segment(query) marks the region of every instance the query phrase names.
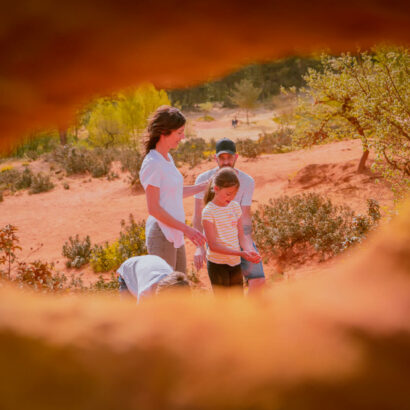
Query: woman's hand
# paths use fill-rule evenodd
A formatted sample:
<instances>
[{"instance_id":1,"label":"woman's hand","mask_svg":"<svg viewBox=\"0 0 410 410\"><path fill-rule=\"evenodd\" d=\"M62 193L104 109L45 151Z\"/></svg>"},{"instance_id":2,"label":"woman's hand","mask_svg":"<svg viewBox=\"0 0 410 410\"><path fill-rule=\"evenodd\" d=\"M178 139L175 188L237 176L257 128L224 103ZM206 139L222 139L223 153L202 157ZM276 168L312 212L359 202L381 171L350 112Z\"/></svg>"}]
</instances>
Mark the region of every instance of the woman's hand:
<instances>
[{"instance_id":1,"label":"woman's hand","mask_svg":"<svg viewBox=\"0 0 410 410\"><path fill-rule=\"evenodd\" d=\"M261 256L256 251L252 250L250 251L243 251L241 252L241 256L248 261L252 263L259 263L261 260Z\"/></svg>"},{"instance_id":2,"label":"woman's hand","mask_svg":"<svg viewBox=\"0 0 410 410\"><path fill-rule=\"evenodd\" d=\"M200 270L205 262L206 262L206 252L204 248L205 247L200 246L202 247L197 247L194 256L194 264L197 270Z\"/></svg>"},{"instance_id":3,"label":"woman's hand","mask_svg":"<svg viewBox=\"0 0 410 410\"><path fill-rule=\"evenodd\" d=\"M198 247L203 247L206 241L206 237L199 231L197 229L186 226L184 233L188 238L190 240Z\"/></svg>"}]
</instances>

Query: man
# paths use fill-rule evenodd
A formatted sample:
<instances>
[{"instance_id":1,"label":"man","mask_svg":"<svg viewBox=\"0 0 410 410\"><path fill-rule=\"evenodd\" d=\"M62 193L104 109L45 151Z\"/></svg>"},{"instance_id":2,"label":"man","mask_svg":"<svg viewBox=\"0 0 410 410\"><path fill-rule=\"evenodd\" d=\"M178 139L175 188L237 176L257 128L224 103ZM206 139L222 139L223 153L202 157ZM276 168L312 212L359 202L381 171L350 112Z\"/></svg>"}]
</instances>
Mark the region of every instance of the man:
<instances>
[{"instance_id":1,"label":"man","mask_svg":"<svg viewBox=\"0 0 410 410\"><path fill-rule=\"evenodd\" d=\"M240 187L234 200L241 205L244 232L252 242L252 232L251 209L252 199L254 188L254 179L242 171L237 170L238 176L240 183ZM234 168L238 156L235 143L226 137L216 142L216 150L215 159L218 166L199 175L196 180L195 185L210 179L215 173L220 168L228 166ZM248 281L249 291L251 293L262 287L265 283L265 278L262 263L256 264L251 263L241 258L241 266L244 277ZM204 204L203 202L204 192L195 195L195 206L193 224L194 228L203 233L202 220L202 212ZM194 262L197 269L201 269L206 259L206 252L204 246L199 246L196 250L194 257Z\"/></svg>"}]
</instances>

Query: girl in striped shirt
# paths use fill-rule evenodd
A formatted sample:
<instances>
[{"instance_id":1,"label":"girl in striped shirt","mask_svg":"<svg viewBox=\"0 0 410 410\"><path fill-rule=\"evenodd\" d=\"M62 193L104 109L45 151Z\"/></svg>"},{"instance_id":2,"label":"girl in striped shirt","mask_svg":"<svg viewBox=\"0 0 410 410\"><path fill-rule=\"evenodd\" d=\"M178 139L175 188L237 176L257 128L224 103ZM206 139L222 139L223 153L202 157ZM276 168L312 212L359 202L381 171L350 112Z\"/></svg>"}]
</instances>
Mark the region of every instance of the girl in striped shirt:
<instances>
[{"instance_id":1,"label":"girl in striped shirt","mask_svg":"<svg viewBox=\"0 0 410 410\"><path fill-rule=\"evenodd\" d=\"M228 287L237 286L242 286L241 257L253 263L259 263L261 259L260 255L254 250L251 242L249 242L243 232L242 221L241 217L242 213L240 205L233 200L237 192L240 183L235 170L229 167L219 169L210 182L204 197L205 205L202 214L202 221L205 234L208 242L207 257L207 263L208 273L213 287L218 286Z\"/></svg>"}]
</instances>

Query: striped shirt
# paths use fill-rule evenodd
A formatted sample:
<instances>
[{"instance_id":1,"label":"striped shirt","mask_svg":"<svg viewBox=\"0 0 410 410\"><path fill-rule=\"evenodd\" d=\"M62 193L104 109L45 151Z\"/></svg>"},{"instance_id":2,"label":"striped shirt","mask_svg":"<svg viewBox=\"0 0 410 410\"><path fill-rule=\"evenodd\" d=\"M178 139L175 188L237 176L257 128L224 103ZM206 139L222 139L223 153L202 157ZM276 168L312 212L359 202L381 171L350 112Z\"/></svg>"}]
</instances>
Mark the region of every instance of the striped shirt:
<instances>
[{"instance_id":1,"label":"striped shirt","mask_svg":"<svg viewBox=\"0 0 410 410\"><path fill-rule=\"evenodd\" d=\"M222 245L231 249L240 251L238 232L238 220L240 219L242 212L240 205L236 201L232 201L226 206L220 206L216 205L212 202L208 203L203 210L202 215L202 221L208 221L214 224L216 231L216 240L217 244ZM240 256L222 254L213 251L212 252L208 246L207 253L207 259L213 263L222 264L226 264L233 266L240 264L241 260Z\"/></svg>"}]
</instances>

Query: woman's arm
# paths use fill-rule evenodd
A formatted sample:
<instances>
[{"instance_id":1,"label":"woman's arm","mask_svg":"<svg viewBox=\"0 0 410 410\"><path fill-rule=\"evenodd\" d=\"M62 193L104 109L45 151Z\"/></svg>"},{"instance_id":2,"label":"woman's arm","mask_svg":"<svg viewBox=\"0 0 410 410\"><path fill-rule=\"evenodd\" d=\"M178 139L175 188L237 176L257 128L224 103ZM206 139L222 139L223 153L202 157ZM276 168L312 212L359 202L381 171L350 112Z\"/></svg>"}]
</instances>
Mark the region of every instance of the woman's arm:
<instances>
[{"instance_id":1,"label":"woman's arm","mask_svg":"<svg viewBox=\"0 0 410 410\"><path fill-rule=\"evenodd\" d=\"M208 181L205 181L205 182L198 184L194 185L186 186L183 187L183 196L184 198L187 197L194 195L205 190L208 185Z\"/></svg>"},{"instance_id":2,"label":"woman's arm","mask_svg":"<svg viewBox=\"0 0 410 410\"><path fill-rule=\"evenodd\" d=\"M184 223L179 221L172 216L160 206L160 189L149 184L146 189L146 193L148 212L151 215L159 221L173 228L181 231L197 246L203 246L206 241L205 237L202 233L195 229L190 227Z\"/></svg>"}]
</instances>

